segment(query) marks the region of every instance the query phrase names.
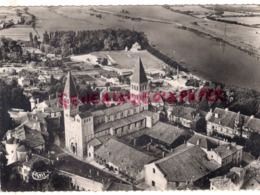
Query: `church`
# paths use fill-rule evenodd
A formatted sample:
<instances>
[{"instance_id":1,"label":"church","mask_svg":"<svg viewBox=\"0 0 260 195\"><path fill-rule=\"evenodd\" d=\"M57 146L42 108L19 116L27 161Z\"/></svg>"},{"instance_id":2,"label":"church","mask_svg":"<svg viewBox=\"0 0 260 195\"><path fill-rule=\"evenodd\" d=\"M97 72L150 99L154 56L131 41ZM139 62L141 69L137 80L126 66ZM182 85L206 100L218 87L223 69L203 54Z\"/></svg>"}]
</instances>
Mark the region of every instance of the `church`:
<instances>
[{"instance_id":1,"label":"church","mask_svg":"<svg viewBox=\"0 0 260 195\"><path fill-rule=\"evenodd\" d=\"M148 80L140 57L134 69L130 87L130 94L134 94L131 100L122 104L104 109L91 112L87 111L82 112L81 109L82 104L78 98L75 82L70 71L68 74L64 90L63 103L65 102L66 106L64 110L65 144L66 148L75 155L82 157L93 157L93 152L88 151L88 144L92 139L103 136L108 135L119 137L145 128L151 128L159 119L159 115L160 114L148 111L148 104L138 100L143 94L148 92Z\"/></svg>"}]
</instances>

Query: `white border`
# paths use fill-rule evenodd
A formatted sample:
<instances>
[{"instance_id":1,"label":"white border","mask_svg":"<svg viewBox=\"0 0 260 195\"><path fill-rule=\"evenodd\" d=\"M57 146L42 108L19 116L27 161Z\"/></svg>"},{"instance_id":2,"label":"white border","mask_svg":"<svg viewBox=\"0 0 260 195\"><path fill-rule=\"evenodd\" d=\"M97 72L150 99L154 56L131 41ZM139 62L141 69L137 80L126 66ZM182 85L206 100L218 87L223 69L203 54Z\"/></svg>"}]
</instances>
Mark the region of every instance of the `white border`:
<instances>
[{"instance_id":1,"label":"white border","mask_svg":"<svg viewBox=\"0 0 260 195\"><path fill-rule=\"evenodd\" d=\"M68 5L72 6L87 5L151 5L174 4L260 4L260 0L194 0L136 0L124 0L118 1L120 0L91 0L93 1L85 0L38 0L40 1L32 0L0 0L0 6L51 6L49 5L57 6L61 5L64 6ZM52 194L50 195L56 194L60 195L67 194L85 194L89 195L110 194L114 194L116 193L121 195L125 194L129 195L133 194L134 195L156 195L160 194L177 195L187 194L196 195L214 195L225 194L229 195L233 194L240 195L244 195L245 193L250 194L259 194L259 191L232 191L234 192L228 191L181 191L147 192L143 192L98 192L97 193L93 192L45 192L44 194L40 192L11 192L5 193L1 192L1 194L15 195L36 194L41 194L45 195Z\"/></svg>"},{"instance_id":2,"label":"white border","mask_svg":"<svg viewBox=\"0 0 260 195\"><path fill-rule=\"evenodd\" d=\"M0 0L0 6L32 6L51 5L55 6L62 5L75 5L73 6L80 5L132 5L149 5L176 4L260 4L260 0L38 0L40 1L34 0Z\"/></svg>"}]
</instances>

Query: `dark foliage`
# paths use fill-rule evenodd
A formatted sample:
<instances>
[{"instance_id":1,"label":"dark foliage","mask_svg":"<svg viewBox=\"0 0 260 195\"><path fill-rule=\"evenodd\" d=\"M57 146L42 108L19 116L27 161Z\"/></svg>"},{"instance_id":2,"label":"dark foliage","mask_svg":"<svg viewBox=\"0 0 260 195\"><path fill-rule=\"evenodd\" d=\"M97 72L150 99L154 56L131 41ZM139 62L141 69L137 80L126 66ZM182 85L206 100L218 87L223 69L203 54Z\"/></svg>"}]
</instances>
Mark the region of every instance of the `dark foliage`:
<instances>
[{"instance_id":1,"label":"dark foliage","mask_svg":"<svg viewBox=\"0 0 260 195\"><path fill-rule=\"evenodd\" d=\"M41 48L44 51L48 53L53 53L62 54L63 56L67 56L73 54L79 54L92 52L96 51L107 50L123 50L127 46L129 49L137 41L143 48L147 48L148 44L148 41L144 33L140 32L133 31L125 29L103 29L105 30L87 31L58 31L49 33L45 32L43 35L43 44Z\"/></svg>"}]
</instances>

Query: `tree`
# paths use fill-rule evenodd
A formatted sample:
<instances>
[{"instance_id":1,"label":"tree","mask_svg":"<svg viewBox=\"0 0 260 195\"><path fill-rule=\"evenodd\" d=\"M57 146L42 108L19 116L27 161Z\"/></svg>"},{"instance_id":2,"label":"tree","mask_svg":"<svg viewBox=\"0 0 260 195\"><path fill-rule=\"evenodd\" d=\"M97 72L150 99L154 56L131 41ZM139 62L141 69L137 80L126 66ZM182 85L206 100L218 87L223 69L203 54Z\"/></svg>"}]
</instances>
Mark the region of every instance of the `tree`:
<instances>
[{"instance_id":1,"label":"tree","mask_svg":"<svg viewBox=\"0 0 260 195\"><path fill-rule=\"evenodd\" d=\"M107 91L110 85L110 83L108 82L106 82L105 85L107 87Z\"/></svg>"},{"instance_id":2,"label":"tree","mask_svg":"<svg viewBox=\"0 0 260 195\"><path fill-rule=\"evenodd\" d=\"M29 34L30 44L30 46L33 47L33 35L31 31Z\"/></svg>"},{"instance_id":3,"label":"tree","mask_svg":"<svg viewBox=\"0 0 260 195\"><path fill-rule=\"evenodd\" d=\"M33 46L36 48L38 48L38 38L35 34L33 42Z\"/></svg>"},{"instance_id":4,"label":"tree","mask_svg":"<svg viewBox=\"0 0 260 195\"><path fill-rule=\"evenodd\" d=\"M43 42L41 43L45 44L48 44L50 39L49 35L46 30L45 33L43 35Z\"/></svg>"},{"instance_id":5,"label":"tree","mask_svg":"<svg viewBox=\"0 0 260 195\"><path fill-rule=\"evenodd\" d=\"M11 119L9 114L8 113L9 106L8 97L8 89L6 83L2 80L0 80L0 139L1 141L3 137L10 126L11 124Z\"/></svg>"}]
</instances>

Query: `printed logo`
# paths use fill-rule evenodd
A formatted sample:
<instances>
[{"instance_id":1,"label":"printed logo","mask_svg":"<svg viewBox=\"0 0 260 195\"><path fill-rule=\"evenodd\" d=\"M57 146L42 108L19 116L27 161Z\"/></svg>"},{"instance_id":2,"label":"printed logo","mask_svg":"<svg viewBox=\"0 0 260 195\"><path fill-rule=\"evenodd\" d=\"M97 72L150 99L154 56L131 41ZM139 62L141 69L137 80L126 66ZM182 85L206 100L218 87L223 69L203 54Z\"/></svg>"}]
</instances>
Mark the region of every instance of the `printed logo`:
<instances>
[{"instance_id":1,"label":"printed logo","mask_svg":"<svg viewBox=\"0 0 260 195\"><path fill-rule=\"evenodd\" d=\"M33 171L32 174L32 178L37 181L44 180L44 179L48 179L49 178L49 174L52 173L48 171L46 172L39 172Z\"/></svg>"}]
</instances>

